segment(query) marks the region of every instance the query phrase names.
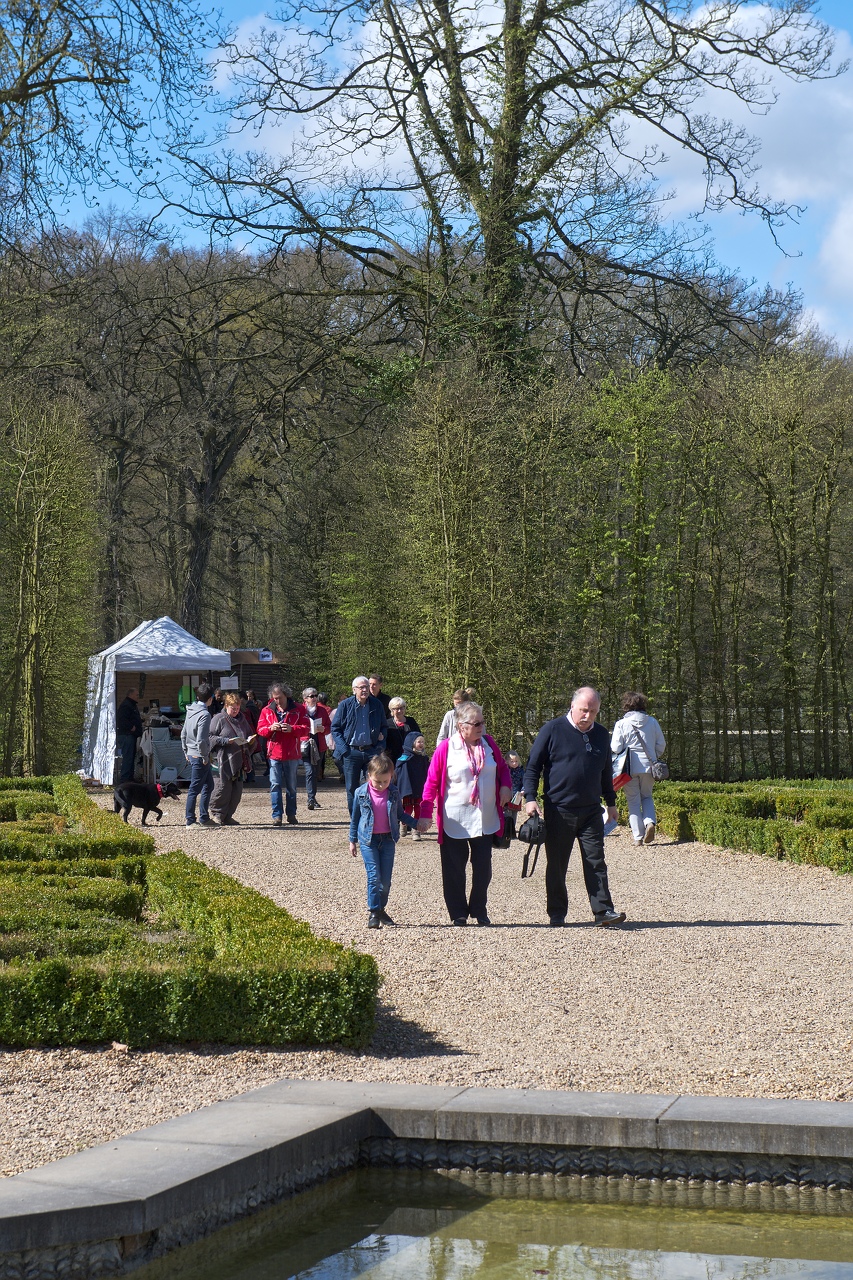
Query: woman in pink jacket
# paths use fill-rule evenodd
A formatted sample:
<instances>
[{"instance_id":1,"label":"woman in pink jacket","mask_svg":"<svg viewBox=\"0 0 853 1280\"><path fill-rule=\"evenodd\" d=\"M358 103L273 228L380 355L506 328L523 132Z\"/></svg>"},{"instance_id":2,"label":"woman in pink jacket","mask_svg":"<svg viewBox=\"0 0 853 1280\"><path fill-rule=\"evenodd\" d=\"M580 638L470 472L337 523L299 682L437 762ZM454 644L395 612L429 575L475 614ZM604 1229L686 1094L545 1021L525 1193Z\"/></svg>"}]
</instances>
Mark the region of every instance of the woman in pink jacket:
<instances>
[{"instance_id":1,"label":"woman in pink jacket","mask_svg":"<svg viewBox=\"0 0 853 1280\"><path fill-rule=\"evenodd\" d=\"M484 709L473 701L460 705L456 713L456 731L438 745L432 758L424 789L418 831L428 831L437 800L437 821L444 899L453 925L465 926L471 917L482 927L491 923L487 913L487 893L492 873L491 855L493 838L503 833L503 808L512 796L511 775L496 743L484 730ZM466 894L466 868L470 857L472 880L470 892Z\"/></svg>"}]
</instances>

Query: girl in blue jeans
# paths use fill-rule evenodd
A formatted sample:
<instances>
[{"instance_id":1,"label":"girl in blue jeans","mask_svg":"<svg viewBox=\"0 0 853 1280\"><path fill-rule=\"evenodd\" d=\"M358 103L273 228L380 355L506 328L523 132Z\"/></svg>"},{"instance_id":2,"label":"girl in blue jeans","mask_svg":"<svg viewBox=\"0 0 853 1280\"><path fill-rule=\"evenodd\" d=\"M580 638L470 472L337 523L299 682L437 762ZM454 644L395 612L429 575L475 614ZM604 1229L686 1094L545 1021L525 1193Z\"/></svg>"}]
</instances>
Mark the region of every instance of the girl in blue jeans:
<instances>
[{"instance_id":1,"label":"girl in blue jeans","mask_svg":"<svg viewBox=\"0 0 853 1280\"><path fill-rule=\"evenodd\" d=\"M367 763L367 780L354 793L349 836L351 855L356 858L360 850L367 874L368 929L395 923L385 910L389 894L400 821L413 830L418 821L405 812L397 788L393 785L394 765L390 758L382 752Z\"/></svg>"}]
</instances>

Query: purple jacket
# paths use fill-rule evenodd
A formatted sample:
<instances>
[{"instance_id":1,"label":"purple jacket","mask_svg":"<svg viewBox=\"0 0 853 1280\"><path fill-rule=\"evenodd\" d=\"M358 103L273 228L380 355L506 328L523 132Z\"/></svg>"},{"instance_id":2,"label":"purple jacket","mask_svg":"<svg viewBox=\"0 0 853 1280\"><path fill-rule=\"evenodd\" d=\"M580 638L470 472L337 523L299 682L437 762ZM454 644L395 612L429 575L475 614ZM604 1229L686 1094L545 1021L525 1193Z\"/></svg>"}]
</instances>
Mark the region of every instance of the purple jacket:
<instances>
[{"instance_id":1,"label":"purple jacket","mask_svg":"<svg viewBox=\"0 0 853 1280\"><path fill-rule=\"evenodd\" d=\"M421 818L432 819L436 798L438 801L436 818L439 843L443 840L443 810L447 787L447 758L450 739L445 739L439 743L432 757L421 801L420 810ZM503 807L500 802L500 791L503 786L512 789L512 783L510 771L494 739L489 735L484 733L483 737L490 747L496 762L496 801L500 824L496 834L499 838L503 834L504 826Z\"/></svg>"}]
</instances>

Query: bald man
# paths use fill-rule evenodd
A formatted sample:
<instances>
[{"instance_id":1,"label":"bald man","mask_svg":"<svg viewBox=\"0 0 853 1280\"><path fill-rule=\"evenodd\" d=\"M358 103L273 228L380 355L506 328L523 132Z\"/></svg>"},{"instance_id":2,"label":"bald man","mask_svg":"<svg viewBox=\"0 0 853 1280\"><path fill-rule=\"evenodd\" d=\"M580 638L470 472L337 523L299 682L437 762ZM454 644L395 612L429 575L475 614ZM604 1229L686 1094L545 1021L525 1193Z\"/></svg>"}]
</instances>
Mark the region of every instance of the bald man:
<instances>
[{"instance_id":1,"label":"bald man","mask_svg":"<svg viewBox=\"0 0 853 1280\"><path fill-rule=\"evenodd\" d=\"M575 839L579 842L585 885L596 927L613 927L625 922L625 913L616 913L610 894L604 851L604 826L601 805L602 796L612 819L617 817L609 734L606 729L595 721L600 709L600 696L594 688L587 686L575 690L568 713L548 722L538 733L528 760L523 785L527 815L542 814L537 801L540 775L544 775L544 817L546 829L546 903L550 924L554 927L564 926L568 908L566 881L570 855Z\"/></svg>"}]
</instances>

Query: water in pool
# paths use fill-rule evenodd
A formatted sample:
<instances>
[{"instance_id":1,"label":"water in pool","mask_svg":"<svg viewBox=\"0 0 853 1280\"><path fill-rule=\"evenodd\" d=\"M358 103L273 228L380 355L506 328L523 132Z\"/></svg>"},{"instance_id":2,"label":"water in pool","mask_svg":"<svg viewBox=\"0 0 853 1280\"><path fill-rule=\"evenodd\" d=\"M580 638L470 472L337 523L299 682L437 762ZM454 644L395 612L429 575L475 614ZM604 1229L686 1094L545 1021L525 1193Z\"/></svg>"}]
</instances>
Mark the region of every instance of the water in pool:
<instances>
[{"instance_id":1,"label":"water in pool","mask_svg":"<svg viewBox=\"0 0 853 1280\"><path fill-rule=\"evenodd\" d=\"M414 1280L700 1280L853 1280L853 1218L848 1198L820 1192L811 1203L822 1212L774 1212L785 1200L785 1192L756 1194L710 1188L641 1186L604 1180L511 1178L407 1171L359 1170L297 1197L135 1272L139 1280Z\"/></svg>"}]
</instances>

